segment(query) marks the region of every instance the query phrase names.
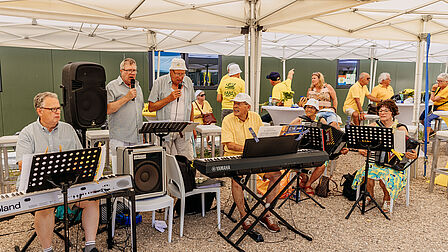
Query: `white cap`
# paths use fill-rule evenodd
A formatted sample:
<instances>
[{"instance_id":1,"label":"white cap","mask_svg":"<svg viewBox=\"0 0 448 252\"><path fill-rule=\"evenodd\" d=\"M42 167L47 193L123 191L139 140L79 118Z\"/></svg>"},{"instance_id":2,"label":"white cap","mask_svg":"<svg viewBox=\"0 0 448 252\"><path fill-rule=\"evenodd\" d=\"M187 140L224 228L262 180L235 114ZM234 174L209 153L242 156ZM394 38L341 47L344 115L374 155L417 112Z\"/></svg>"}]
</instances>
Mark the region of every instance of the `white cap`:
<instances>
[{"instance_id":1,"label":"white cap","mask_svg":"<svg viewBox=\"0 0 448 252\"><path fill-rule=\"evenodd\" d=\"M239 102L245 102L251 106L253 106L253 102L251 97L248 94L244 93L239 93L230 101Z\"/></svg>"},{"instance_id":2,"label":"white cap","mask_svg":"<svg viewBox=\"0 0 448 252\"><path fill-rule=\"evenodd\" d=\"M319 101L315 99L312 98L308 100L304 106L304 107L309 106L314 106L312 107L316 108L317 111L319 111Z\"/></svg>"},{"instance_id":3,"label":"white cap","mask_svg":"<svg viewBox=\"0 0 448 252\"><path fill-rule=\"evenodd\" d=\"M197 90L195 93L195 97L196 97L200 94L204 92L203 90Z\"/></svg>"},{"instance_id":4,"label":"white cap","mask_svg":"<svg viewBox=\"0 0 448 252\"><path fill-rule=\"evenodd\" d=\"M229 66L229 70L228 75L231 76L242 72L238 64L233 64Z\"/></svg>"},{"instance_id":5,"label":"white cap","mask_svg":"<svg viewBox=\"0 0 448 252\"><path fill-rule=\"evenodd\" d=\"M170 66L169 70L186 70L184 71L189 70L186 67L185 61L183 59L179 58L173 58L171 62L171 66Z\"/></svg>"}]
</instances>

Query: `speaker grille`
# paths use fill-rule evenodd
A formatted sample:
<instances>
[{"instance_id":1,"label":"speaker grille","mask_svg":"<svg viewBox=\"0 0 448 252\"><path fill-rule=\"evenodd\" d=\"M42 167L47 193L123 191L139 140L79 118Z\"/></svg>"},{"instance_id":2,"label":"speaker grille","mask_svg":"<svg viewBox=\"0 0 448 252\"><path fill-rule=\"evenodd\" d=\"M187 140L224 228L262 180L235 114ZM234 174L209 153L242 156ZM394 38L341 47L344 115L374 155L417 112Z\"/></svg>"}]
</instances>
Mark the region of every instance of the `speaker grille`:
<instances>
[{"instance_id":1,"label":"speaker grille","mask_svg":"<svg viewBox=\"0 0 448 252\"><path fill-rule=\"evenodd\" d=\"M160 165L152 161L144 161L139 163L135 169L134 180L137 193L144 193L153 192L161 190L161 176L162 178L161 170L162 172Z\"/></svg>"}]
</instances>

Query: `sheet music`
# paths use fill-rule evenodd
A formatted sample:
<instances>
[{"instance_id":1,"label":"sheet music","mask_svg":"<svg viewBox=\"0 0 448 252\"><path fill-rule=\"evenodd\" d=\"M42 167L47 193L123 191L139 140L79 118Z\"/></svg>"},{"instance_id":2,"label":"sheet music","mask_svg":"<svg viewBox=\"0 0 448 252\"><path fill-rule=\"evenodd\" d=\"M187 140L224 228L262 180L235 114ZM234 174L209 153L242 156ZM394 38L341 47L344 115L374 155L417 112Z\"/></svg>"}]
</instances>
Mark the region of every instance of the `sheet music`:
<instances>
[{"instance_id":1,"label":"sheet music","mask_svg":"<svg viewBox=\"0 0 448 252\"><path fill-rule=\"evenodd\" d=\"M406 151L406 140L405 135L406 137L406 131L396 130L394 134L394 150L400 153L405 153Z\"/></svg>"},{"instance_id":2,"label":"sheet music","mask_svg":"<svg viewBox=\"0 0 448 252\"><path fill-rule=\"evenodd\" d=\"M186 126L182 132L184 133L187 132L191 132L200 124L196 122L189 122L189 125Z\"/></svg>"},{"instance_id":3,"label":"sheet music","mask_svg":"<svg viewBox=\"0 0 448 252\"><path fill-rule=\"evenodd\" d=\"M104 146L101 146L101 151L99 163L99 167L96 172L94 179L94 181L98 181L103 175L104 167L105 167L106 153L106 145L102 145Z\"/></svg>"},{"instance_id":4,"label":"sheet music","mask_svg":"<svg viewBox=\"0 0 448 252\"><path fill-rule=\"evenodd\" d=\"M271 137L280 136L280 133L283 127L284 126L261 126L259 129L257 136L259 138L267 137Z\"/></svg>"},{"instance_id":5,"label":"sheet music","mask_svg":"<svg viewBox=\"0 0 448 252\"><path fill-rule=\"evenodd\" d=\"M22 166L21 170L19 187L18 191L20 192L24 192L25 193L28 188L28 185L31 167L32 161L34 154L24 154L22 160Z\"/></svg>"}]
</instances>

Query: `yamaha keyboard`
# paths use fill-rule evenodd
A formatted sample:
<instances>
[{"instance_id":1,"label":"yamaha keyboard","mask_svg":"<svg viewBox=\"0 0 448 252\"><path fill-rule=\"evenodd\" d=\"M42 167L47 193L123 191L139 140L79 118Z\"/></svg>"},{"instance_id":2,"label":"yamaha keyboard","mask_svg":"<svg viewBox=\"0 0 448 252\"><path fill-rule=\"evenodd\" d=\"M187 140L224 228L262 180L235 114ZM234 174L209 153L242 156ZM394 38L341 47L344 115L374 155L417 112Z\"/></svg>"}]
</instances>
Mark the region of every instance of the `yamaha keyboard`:
<instances>
[{"instance_id":1,"label":"yamaha keyboard","mask_svg":"<svg viewBox=\"0 0 448 252\"><path fill-rule=\"evenodd\" d=\"M6 218L24 213L31 212L61 205L64 203L63 195L60 189L56 188L57 189L52 189L29 193L16 192L0 195L0 219ZM102 196L114 192L133 188L133 183L130 175L120 175L118 176L107 176L102 178L97 182L91 182L74 185L68 189L68 199L69 203L85 200Z\"/></svg>"},{"instance_id":2,"label":"yamaha keyboard","mask_svg":"<svg viewBox=\"0 0 448 252\"><path fill-rule=\"evenodd\" d=\"M199 170L203 174L211 178L222 177L229 177L233 176L276 171L287 168L298 168L296 169L320 166L326 162L329 158L328 154L324 151L312 150L308 150L301 149L297 153L274 156L243 158L240 156L231 156L210 158L198 159L194 161L194 167Z\"/></svg>"}]
</instances>

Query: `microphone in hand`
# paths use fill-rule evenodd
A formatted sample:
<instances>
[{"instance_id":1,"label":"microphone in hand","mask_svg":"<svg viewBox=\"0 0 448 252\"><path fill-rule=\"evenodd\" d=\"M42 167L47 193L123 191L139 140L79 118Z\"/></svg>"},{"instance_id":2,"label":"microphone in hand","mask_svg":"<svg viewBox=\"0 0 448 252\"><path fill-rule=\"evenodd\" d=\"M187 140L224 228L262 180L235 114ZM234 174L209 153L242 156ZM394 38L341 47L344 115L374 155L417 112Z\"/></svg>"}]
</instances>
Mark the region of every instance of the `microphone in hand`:
<instances>
[{"instance_id":1,"label":"microphone in hand","mask_svg":"<svg viewBox=\"0 0 448 252\"><path fill-rule=\"evenodd\" d=\"M131 88L134 89L135 87L135 79L132 78L131 81ZM135 101L135 98L133 98L132 101Z\"/></svg>"},{"instance_id":2,"label":"microphone in hand","mask_svg":"<svg viewBox=\"0 0 448 252\"><path fill-rule=\"evenodd\" d=\"M178 90L181 90L182 86L182 83L179 83L178 86ZM177 103L179 100L179 96L177 99Z\"/></svg>"}]
</instances>

